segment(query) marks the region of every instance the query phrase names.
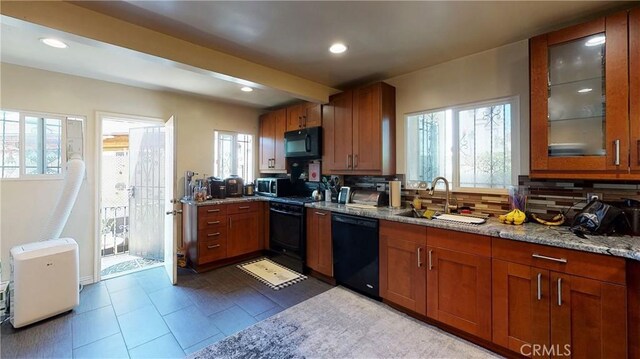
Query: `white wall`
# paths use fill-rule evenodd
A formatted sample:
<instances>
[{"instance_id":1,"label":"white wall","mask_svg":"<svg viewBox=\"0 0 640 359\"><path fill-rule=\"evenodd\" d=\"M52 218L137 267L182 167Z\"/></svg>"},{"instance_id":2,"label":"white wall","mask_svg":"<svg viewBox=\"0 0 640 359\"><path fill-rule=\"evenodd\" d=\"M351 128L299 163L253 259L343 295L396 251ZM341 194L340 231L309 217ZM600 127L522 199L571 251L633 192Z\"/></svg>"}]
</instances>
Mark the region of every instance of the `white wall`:
<instances>
[{"instance_id":1,"label":"white wall","mask_svg":"<svg viewBox=\"0 0 640 359\"><path fill-rule=\"evenodd\" d=\"M188 169L201 173L212 174L213 148L213 129L236 131L253 134L257 140L259 110L252 108L218 102L208 99L166 92L154 91L2 63L0 69L0 108L64 114L81 115L87 119L85 136L87 176L81 188L78 199L62 235L76 239L80 247L80 278L85 281L94 277L95 235L96 221L94 217L96 182L95 148L96 112L98 111L167 119L172 115L176 116L178 186L180 196L184 171ZM40 235L62 187L62 180L14 180L0 182L0 237L3 268L2 281L9 279L8 262L10 248L18 244L41 240Z\"/></svg>"},{"instance_id":2,"label":"white wall","mask_svg":"<svg viewBox=\"0 0 640 359\"><path fill-rule=\"evenodd\" d=\"M529 166L529 79L528 56L528 41L525 40L447 62L389 79L384 81L396 87L396 133L397 173L405 173L405 114L490 99L519 95L520 99L520 170L518 174L528 174Z\"/></svg>"}]
</instances>

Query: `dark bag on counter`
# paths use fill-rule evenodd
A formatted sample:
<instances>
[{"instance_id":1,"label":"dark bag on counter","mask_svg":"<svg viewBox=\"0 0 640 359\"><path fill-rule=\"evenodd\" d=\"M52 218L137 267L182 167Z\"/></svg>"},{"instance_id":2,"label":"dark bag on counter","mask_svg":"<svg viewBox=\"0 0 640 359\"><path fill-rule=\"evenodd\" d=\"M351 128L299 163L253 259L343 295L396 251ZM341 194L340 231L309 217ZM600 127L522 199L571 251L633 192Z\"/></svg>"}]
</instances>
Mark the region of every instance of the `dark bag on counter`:
<instances>
[{"instance_id":1,"label":"dark bag on counter","mask_svg":"<svg viewBox=\"0 0 640 359\"><path fill-rule=\"evenodd\" d=\"M629 232L629 224L627 219L622 210L618 208L605 203L596 199L590 202L575 216L570 229L573 233L580 235L588 234L595 235L623 234Z\"/></svg>"}]
</instances>

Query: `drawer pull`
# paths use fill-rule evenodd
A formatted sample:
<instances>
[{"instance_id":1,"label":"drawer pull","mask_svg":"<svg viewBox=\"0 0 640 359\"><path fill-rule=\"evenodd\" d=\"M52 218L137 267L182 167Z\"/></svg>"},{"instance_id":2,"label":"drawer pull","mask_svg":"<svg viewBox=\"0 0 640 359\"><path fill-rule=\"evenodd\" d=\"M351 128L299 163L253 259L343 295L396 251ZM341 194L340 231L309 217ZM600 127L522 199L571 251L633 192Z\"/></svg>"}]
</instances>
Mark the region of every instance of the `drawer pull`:
<instances>
[{"instance_id":1,"label":"drawer pull","mask_svg":"<svg viewBox=\"0 0 640 359\"><path fill-rule=\"evenodd\" d=\"M219 209L210 209L206 211L208 212L206 213L213 213L218 212L221 210Z\"/></svg>"},{"instance_id":2,"label":"drawer pull","mask_svg":"<svg viewBox=\"0 0 640 359\"><path fill-rule=\"evenodd\" d=\"M535 253L531 255L534 258L543 259L556 262L563 263L567 263L567 259L565 258L559 258L549 257Z\"/></svg>"},{"instance_id":3,"label":"drawer pull","mask_svg":"<svg viewBox=\"0 0 640 359\"><path fill-rule=\"evenodd\" d=\"M433 266L432 261L432 254L433 250L429 250L428 253L428 269L431 270L432 270Z\"/></svg>"},{"instance_id":4,"label":"drawer pull","mask_svg":"<svg viewBox=\"0 0 640 359\"><path fill-rule=\"evenodd\" d=\"M209 237L218 236L222 233L218 232L215 232L217 233L212 233L206 235Z\"/></svg>"},{"instance_id":5,"label":"drawer pull","mask_svg":"<svg viewBox=\"0 0 640 359\"><path fill-rule=\"evenodd\" d=\"M208 249L212 249L217 248L221 246L220 244L217 244L213 245L208 245L207 247Z\"/></svg>"},{"instance_id":6,"label":"drawer pull","mask_svg":"<svg viewBox=\"0 0 640 359\"><path fill-rule=\"evenodd\" d=\"M558 306L561 306L562 304L562 278L558 278L557 284L558 288Z\"/></svg>"},{"instance_id":7,"label":"drawer pull","mask_svg":"<svg viewBox=\"0 0 640 359\"><path fill-rule=\"evenodd\" d=\"M417 264L418 268L421 268L422 264L421 260L421 256L422 248L420 247L418 247L417 252Z\"/></svg>"},{"instance_id":8,"label":"drawer pull","mask_svg":"<svg viewBox=\"0 0 640 359\"><path fill-rule=\"evenodd\" d=\"M326 213L317 212L313 212L317 215L324 216L326 216Z\"/></svg>"},{"instance_id":9,"label":"drawer pull","mask_svg":"<svg viewBox=\"0 0 640 359\"><path fill-rule=\"evenodd\" d=\"M541 284L541 278L542 274L540 273L538 273L537 276L537 300L540 301L542 296L541 289L542 291Z\"/></svg>"},{"instance_id":10,"label":"drawer pull","mask_svg":"<svg viewBox=\"0 0 640 359\"><path fill-rule=\"evenodd\" d=\"M209 225L220 224L220 221L211 221L206 223Z\"/></svg>"},{"instance_id":11,"label":"drawer pull","mask_svg":"<svg viewBox=\"0 0 640 359\"><path fill-rule=\"evenodd\" d=\"M251 207L249 206L242 206L238 207L238 209L248 209Z\"/></svg>"}]
</instances>

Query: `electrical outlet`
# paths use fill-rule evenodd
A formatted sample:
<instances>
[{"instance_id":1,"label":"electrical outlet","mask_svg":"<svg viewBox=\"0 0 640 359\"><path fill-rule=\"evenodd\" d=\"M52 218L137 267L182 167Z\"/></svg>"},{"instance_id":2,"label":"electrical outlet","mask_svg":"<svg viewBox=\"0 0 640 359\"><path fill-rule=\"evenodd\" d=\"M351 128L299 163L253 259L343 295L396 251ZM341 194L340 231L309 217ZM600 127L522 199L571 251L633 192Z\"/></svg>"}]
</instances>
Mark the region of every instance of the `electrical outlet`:
<instances>
[{"instance_id":1,"label":"electrical outlet","mask_svg":"<svg viewBox=\"0 0 640 359\"><path fill-rule=\"evenodd\" d=\"M603 197L602 193L597 193L589 192L591 193L587 193L586 198L587 202L591 202L593 199L597 199L602 200L603 198Z\"/></svg>"}]
</instances>

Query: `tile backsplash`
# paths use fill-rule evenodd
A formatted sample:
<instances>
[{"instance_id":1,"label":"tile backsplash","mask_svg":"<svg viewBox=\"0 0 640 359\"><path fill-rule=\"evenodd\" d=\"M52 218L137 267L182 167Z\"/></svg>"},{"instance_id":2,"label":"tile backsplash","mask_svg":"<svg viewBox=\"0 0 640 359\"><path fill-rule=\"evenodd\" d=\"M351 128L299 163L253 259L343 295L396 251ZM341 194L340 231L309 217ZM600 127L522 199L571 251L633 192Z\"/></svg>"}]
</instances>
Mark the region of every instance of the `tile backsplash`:
<instances>
[{"instance_id":1,"label":"tile backsplash","mask_svg":"<svg viewBox=\"0 0 640 359\"><path fill-rule=\"evenodd\" d=\"M608 202L615 202L627 198L640 200L640 182L604 182L580 180L569 181L565 180L533 180L526 176L519 176L518 180L520 189L525 191L528 197L526 210L537 213L554 213L563 212L572 207L567 216L571 218L586 205L586 199L587 193L596 193L602 196L602 200ZM510 210L509 196L505 194L487 194L467 192L452 192L451 204L461 207L469 207L474 211L495 215L502 214ZM431 197L426 190L402 189L403 202L410 202L417 196L421 199L423 207L442 211L444 204L444 191L438 191ZM375 189L375 183L387 182L394 177L344 176L344 183L356 188ZM401 175L396 176L402 180Z\"/></svg>"}]
</instances>

